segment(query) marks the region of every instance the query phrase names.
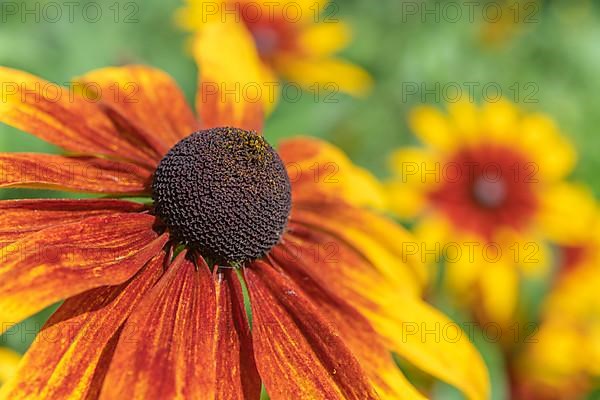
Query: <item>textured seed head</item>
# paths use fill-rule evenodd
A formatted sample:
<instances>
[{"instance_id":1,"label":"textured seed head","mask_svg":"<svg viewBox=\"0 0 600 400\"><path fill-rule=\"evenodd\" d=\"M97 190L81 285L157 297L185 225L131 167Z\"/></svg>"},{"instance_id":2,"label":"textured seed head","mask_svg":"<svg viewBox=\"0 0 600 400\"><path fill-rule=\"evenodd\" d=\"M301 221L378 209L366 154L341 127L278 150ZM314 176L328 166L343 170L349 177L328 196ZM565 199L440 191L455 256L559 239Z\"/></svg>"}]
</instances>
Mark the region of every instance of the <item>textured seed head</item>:
<instances>
[{"instance_id":1,"label":"textured seed head","mask_svg":"<svg viewBox=\"0 0 600 400\"><path fill-rule=\"evenodd\" d=\"M220 264L237 263L262 257L278 242L285 228L291 208L291 192L289 179L284 166L276 151L257 133L234 128L215 128L194 133L177 143L160 162L154 176L152 189L156 213L167 227L175 239Z\"/></svg>"}]
</instances>

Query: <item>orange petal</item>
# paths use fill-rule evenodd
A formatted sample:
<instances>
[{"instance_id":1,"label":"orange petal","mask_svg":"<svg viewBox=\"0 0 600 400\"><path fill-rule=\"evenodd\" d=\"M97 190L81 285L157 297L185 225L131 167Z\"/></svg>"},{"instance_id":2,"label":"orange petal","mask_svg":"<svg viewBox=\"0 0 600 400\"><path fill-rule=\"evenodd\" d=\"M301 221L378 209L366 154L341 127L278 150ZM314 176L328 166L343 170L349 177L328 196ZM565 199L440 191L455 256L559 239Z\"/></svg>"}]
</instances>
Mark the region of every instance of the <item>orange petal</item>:
<instances>
[{"instance_id":1,"label":"orange petal","mask_svg":"<svg viewBox=\"0 0 600 400\"><path fill-rule=\"evenodd\" d=\"M127 195L131 196L147 194L151 172L132 163L109 160L92 157L69 157L54 155L31 153L0 153L0 187L45 188L82 192Z\"/></svg>"},{"instance_id":2,"label":"orange petal","mask_svg":"<svg viewBox=\"0 0 600 400\"><path fill-rule=\"evenodd\" d=\"M369 206L377 208L383 208L385 204L385 196L382 188L373 175L363 169L352 164L351 160L339 149L332 145L319 139L304 137L299 137L281 141L278 151L287 169L292 186L292 193L295 202L314 202L317 198L319 203L344 201L359 206Z\"/></svg>"},{"instance_id":3,"label":"orange petal","mask_svg":"<svg viewBox=\"0 0 600 400\"><path fill-rule=\"evenodd\" d=\"M282 245L273 249L272 254L285 269L293 268L298 261L305 260L305 268L314 278L333 288L334 292L354 304L358 303L365 307L374 307L378 304L385 304L397 291L401 291L412 296L417 296L417 289L413 283L414 279L404 268L398 268L398 276L391 279L372 263L357 247L340 237L337 233L313 227L308 227L292 220L288 225L288 233L284 236ZM392 256L386 255L387 260Z\"/></svg>"},{"instance_id":4,"label":"orange petal","mask_svg":"<svg viewBox=\"0 0 600 400\"><path fill-rule=\"evenodd\" d=\"M134 312L126 324L107 375L101 395L102 399L128 398L143 399L169 399L173 398L190 399L198 398L257 399L260 394L260 383L251 357L248 333L248 324L245 318L240 284L233 281L234 277L226 275L215 284L206 264L197 266L186 258L186 252L181 252L163 277Z\"/></svg>"},{"instance_id":5,"label":"orange petal","mask_svg":"<svg viewBox=\"0 0 600 400\"><path fill-rule=\"evenodd\" d=\"M0 121L37 136L42 139L70 151L83 154L102 154L135 161L152 166L152 159L143 147L128 142L117 130L111 121L102 111L97 103L97 99L82 96L74 90L57 85L21 71L0 67L0 81L3 85L3 97L0 102Z\"/></svg>"},{"instance_id":6,"label":"orange petal","mask_svg":"<svg viewBox=\"0 0 600 400\"><path fill-rule=\"evenodd\" d=\"M37 231L57 225L72 223L93 216L117 213L140 212L144 210L144 205L128 201L109 199L89 199L75 200L53 199L33 199L29 200L12 200L0 201L0 247L4 246Z\"/></svg>"},{"instance_id":7,"label":"orange petal","mask_svg":"<svg viewBox=\"0 0 600 400\"><path fill-rule=\"evenodd\" d=\"M94 289L67 300L47 322L28 351L14 379L1 389L0 399L12 400L36 398L58 399L77 398L88 398L91 392L97 391L102 381L98 374L97 368L103 354L110 345L112 338L119 335L119 330L132 311L162 274L165 254L161 253L155 257L130 281L118 286L110 286Z\"/></svg>"},{"instance_id":8,"label":"orange petal","mask_svg":"<svg viewBox=\"0 0 600 400\"><path fill-rule=\"evenodd\" d=\"M298 259L309 259L301 266L314 280L346 300L370 321L375 330L384 338L388 348L393 349L419 368L458 387L472 400L486 398L489 384L485 367L480 357L463 332L459 331L462 336L455 341L441 340L421 340L421 334L405 339L409 329L426 327L432 329L438 326L450 330L455 327L448 319L425 303L420 297L420 285L414 283L415 279L399 262L404 262L403 256L394 257L384 252L379 253L370 248L376 238L381 244L387 241L374 231L363 237L364 243L359 243L353 235L352 219L340 209L340 216L344 221L337 221L331 212L322 209L320 214L326 213L329 217L325 219L312 216L310 228L291 222L283 243L272 251L273 256L287 272L299 266ZM396 266L397 277L392 276L393 270L387 270L390 265ZM403 242L397 235L391 234L398 242ZM302 218L303 222L310 221L305 214ZM341 226L346 220L346 227ZM405 343L410 339L410 346Z\"/></svg>"},{"instance_id":9,"label":"orange petal","mask_svg":"<svg viewBox=\"0 0 600 400\"><path fill-rule=\"evenodd\" d=\"M285 269L287 274L296 282L315 304L328 321L332 322L339 331L345 342L360 363L371 380L380 397L384 399L417 399L424 400L423 396L412 386L396 366L384 341L374 330L368 321L356 309L334 291L330 290L331 286L313 279L305 269L305 264L313 262L299 259Z\"/></svg>"},{"instance_id":10,"label":"orange petal","mask_svg":"<svg viewBox=\"0 0 600 400\"><path fill-rule=\"evenodd\" d=\"M250 34L242 24L230 23L208 23L196 37L193 50L196 61L200 69L200 82L196 99L196 107L201 118L203 127L208 128L229 126L261 132L263 127L264 111L264 104L268 99L270 92L262 78L261 64Z\"/></svg>"},{"instance_id":11,"label":"orange petal","mask_svg":"<svg viewBox=\"0 0 600 400\"><path fill-rule=\"evenodd\" d=\"M337 238L337 242L345 243L359 253L397 290L401 289L406 293L420 294L427 280L427 271L422 261L419 247L415 238L404 228L383 216L375 212L341 203L323 205L318 203L313 205L299 204L292 212L292 220L315 230L328 232ZM327 214L327 218L322 217Z\"/></svg>"},{"instance_id":12,"label":"orange petal","mask_svg":"<svg viewBox=\"0 0 600 400\"><path fill-rule=\"evenodd\" d=\"M21 355L13 350L5 347L0 347L0 388L2 385L13 377L17 370L18 365L21 360Z\"/></svg>"},{"instance_id":13,"label":"orange petal","mask_svg":"<svg viewBox=\"0 0 600 400\"><path fill-rule=\"evenodd\" d=\"M215 343L215 351L212 356L217 366L216 381L217 399L250 399L255 400L260 398L261 382L254 358L253 347L249 324L246 314L242 289L238 278L231 269L217 276L216 284L217 312L217 323L214 337ZM229 384L221 384L225 381Z\"/></svg>"},{"instance_id":14,"label":"orange petal","mask_svg":"<svg viewBox=\"0 0 600 400\"><path fill-rule=\"evenodd\" d=\"M345 399L373 399L377 397L364 371L341 339L339 332L328 322L315 306L291 280L264 262L258 261L245 270L253 310L253 335L257 365L269 395L274 400L301 399Z\"/></svg>"},{"instance_id":15,"label":"orange petal","mask_svg":"<svg viewBox=\"0 0 600 400\"><path fill-rule=\"evenodd\" d=\"M0 332L7 329L11 325L60 300L99 286L120 284L128 279L140 269L147 261L159 252L169 238L167 234L160 236L151 229L156 220L152 215L131 213L90 217L81 221L51 227L27 236L0 249L1 264L0 275Z\"/></svg>"},{"instance_id":16,"label":"orange petal","mask_svg":"<svg viewBox=\"0 0 600 400\"><path fill-rule=\"evenodd\" d=\"M140 65L103 68L88 73L75 79L85 90L92 90L99 95L111 118L121 125L125 125L128 131L133 134L155 150L157 156L161 157L176 143L199 128L197 121L177 83L166 73L158 69Z\"/></svg>"}]
</instances>

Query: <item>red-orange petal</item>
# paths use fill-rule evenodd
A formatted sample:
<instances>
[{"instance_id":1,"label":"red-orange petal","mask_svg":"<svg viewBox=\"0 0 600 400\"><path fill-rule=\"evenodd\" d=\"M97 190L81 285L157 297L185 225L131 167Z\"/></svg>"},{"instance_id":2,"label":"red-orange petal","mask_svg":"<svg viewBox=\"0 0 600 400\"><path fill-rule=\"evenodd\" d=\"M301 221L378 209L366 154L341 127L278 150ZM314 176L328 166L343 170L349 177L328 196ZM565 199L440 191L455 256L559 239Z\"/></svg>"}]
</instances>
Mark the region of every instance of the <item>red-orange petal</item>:
<instances>
[{"instance_id":1,"label":"red-orange petal","mask_svg":"<svg viewBox=\"0 0 600 400\"><path fill-rule=\"evenodd\" d=\"M263 127L264 113L264 98L270 94L265 86L261 71L261 63L250 34L242 24L235 24L209 23L203 27L202 32L196 36L193 50L195 58L200 70L200 80L196 97L196 107L204 128L231 126L237 128L261 132Z\"/></svg>"},{"instance_id":2,"label":"red-orange petal","mask_svg":"<svg viewBox=\"0 0 600 400\"><path fill-rule=\"evenodd\" d=\"M151 175L150 171L131 163L90 157L69 157L54 155L31 153L0 153L0 187L45 188L70 191L134 196L148 194Z\"/></svg>"},{"instance_id":3,"label":"red-orange petal","mask_svg":"<svg viewBox=\"0 0 600 400\"><path fill-rule=\"evenodd\" d=\"M97 392L102 382L102 367L99 363L105 351L110 351L111 340L120 333L120 328L132 311L163 273L165 254L161 253L155 257L131 280L119 286L109 286L93 289L67 300L45 324L25 356L14 379L7 383L0 392L0 400L24 400L34 398L61 399L76 398L94 398L93 393Z\"/></svg>"},{"instance_id":4,"label":"red-orange petal","mask_svg":"<svg viewBox=\"0 0 600 400\"><path fill-rule=\"evenodd\" d=\"M128 201L112 199L83 199L79 200L61 199L24 199L20 200L10 200L0 201L0 248L37 231L57 225L72 223L90 217L100 215L108 215L112 213L119 213L140 212L144 210L144 204Z\"/></svg>"},{"instance_id":5,"label":"red-orange petal","mask_svg":"<svg viewBox=\"0 0 600 400\"><path fill-rule=\"evenodd\" d=\"M103 112L95 99L82 96L76 91L44 80L28 73L0 66L0 81L3 85L3 98L0 102L0 121L29 133L72 152L83 154L101 154L136 161L146 165L153 165L152 159L145 148L127 141Z\"/></svg>"},{"instance_id":6,"label":"red-orange petal","mask_svg":"<svg viewBox=\"0 0 600 400\"><path fill-rule=\"evenodd\" d=\"M50 227L25 237L0 249L1 262L0 277L0 332L40 310L58 301L99 286L120 284L135 274L145 263L159 252L168 240L168 234L158 235L152 228L156 220L152 215L133 213L113 214L109 215L91 217L78 222Z\"/></svg>"},{"instance_id":7,"label":"red-orange petal","mask_svg":"<svg viewBox=\"0 0 600 400\"><path fill-rule=\"evenodd\" d=\"M305 270L318 281L329 286L334 292L343 298L352 300L352 304L359 303L366 307L372 307L379 294L393 293L402 289L391 282L356 249L349 244L333 234L322 230L310 228L292 221L288 225L288 232L284 237L282 246L274 247L273 254L277 261L284 266L303 258L311 260L304 264Z\"/></svg>"},{"instance_id":8,"label":"red-orange petal","mask_svg":"<svg viewBox=\"0 0 600 400\"><path fill-rule=\"evenodd\" d=\"M307 258L299 257L293 260L289 259L290 252L279 245L272 252L272 263L281 260L278 264L302 289L323 314L338 330L347 345L358 360L381 397L387 399L395 398L406 399L425 399L407 380L395 364L384 340L378 335L365 317L360 314L358 310L332 289L332 286L316 280L312 277L306 265L312 263L312 255L306 254Z\"/></svg>"},{"instance_id":9,"label":"red-orange petal","mask_svg":"<svg viewBox=\"0 0 600 400\"><path fill-rule=\"evenodd\" d=\"M112 67L95 70L75 79L78 84L82 85L83 90L90 90L97 94L102 100L102 106L106 107L105 111L116 124L138 139L143 141L154 150L159 160L176 142L199 129L199 124L185 98L183 93L173 78L166 73L158 69L141 65L128 65L121 67Z\"/></svg>"},{"instance_id":10,"label":"red-orange petal","mask_svg":"<svg viewBox=\"0 0 600 400\"><path fill-rule=\"evenodd\" d=\"M184 399L209 398L235 399L240 398L258 398L260 385L256 380L248 382L254 371L240 370L247 365L249 348L242 348L247 339L240 339L240 335L248 335L236 328L246 329L247 323L242 316L241 291L227 278L227 283L219 282L216 290L213 277L205 264L197 267L187 259L185 250L177 257L163 277L136 309L127 322L111 363L100 398L111 400L117 398L158 400L176 398Z\"/></svg>"},{"instance_id":11,"label":"red-orange petal","mask_svg":"<svg viewBox=\"0 0 600 400\"><path fill-rule=\"evenodd\" d=\"M292 186L292 193L295 203L316 203L320 205L343 202L362 207L366 206L381 209L385 206L385 197L381 185L371 173L364 169L354 165L350 159L338 148L320 139L307 137L296 137L284 140L280 143L278 151L287 169Z\"/></svg>"},{"instance_id":12,"label":"red-orange petal","mask_svg":"<svg viewBox=\"0 0 600 400\"><path fill-rule=\"evenodd\" d=\"M253 320L253 334L256 362L267 391L273 400L303 399L326 400L376 399L377 397L364 371L343 341L338 331L330 324L296 284L271 266L258 260L245 270L245 274L251 299Z\"/></svg>"},{"instance_id":13,"label":"red-orange petal","mask_svg":"<svg viewBox=\"0 0 600 400\"><path fill-rule=\"evenodd\" d=\"M259 400L261 390L261 380L255 362L250 328L245 309L242 289L238 278L233 270L229 270L216 275L217 322L214 336L215 344L215 351L212 355L215 360L217 368L216 375L216 388L217 392L216 399L230 399Z\"/></svg>"}]
</instances>

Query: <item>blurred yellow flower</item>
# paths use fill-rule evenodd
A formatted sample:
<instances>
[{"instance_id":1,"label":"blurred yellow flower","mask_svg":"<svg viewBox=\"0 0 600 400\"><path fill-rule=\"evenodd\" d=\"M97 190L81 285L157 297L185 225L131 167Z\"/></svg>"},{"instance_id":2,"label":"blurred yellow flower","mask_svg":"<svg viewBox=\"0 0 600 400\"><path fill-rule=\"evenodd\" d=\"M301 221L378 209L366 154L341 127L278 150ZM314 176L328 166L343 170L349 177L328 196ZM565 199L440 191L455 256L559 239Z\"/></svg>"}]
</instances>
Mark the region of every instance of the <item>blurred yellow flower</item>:
<instances>
[{"instance_id":1,"label":"blurred yellow flower","mask_svg":"<svg viewBox=\"0 0 600 400\"><path fill-rule=\"evenodd\" d=\"M176 18L179 26L200 36L206 24L215 22L236 25L242 23L251 34L262 61L262 77L272 88L278 82L278 78L282 77L318 94L317 90L340 91L357 96L367 95L373 81L367 71L334 55L349 45L352 34L350 27L337 16L338 6L322 0L284 0L278 3L266 0L225 0L217 2L209 0L187 0L187 6L179 10ZM276 96L263 96L267 105L272 105L277 100Z\"/></svg>"},{"instance_id":2,"label":"blurred yellow flower","mask_svg":"<svg viewBox=\"0 0 600 400\"><path fill-rule=\"evenodd\" d=\"M588 240L561 252L567 257L562 257L558 278L544 305L538 332L527 345L526 349L517 360L514 374L516 378L515 391L519 398L536 399L573 399L589 390L593 380L600 378L600 297L598 293L600 286L600 214L589 227Z\"/></svg>"},{"instance_id":3,"label":"blurred yellow flower","mask_svg":"<svg viewBox=\"0 0 600 400\"><path fill-rule=\"evenodd\" d=\"M17 366L20 360L21 356L15 352L7 348L0 347L0 386L7 381L13 376L16 371Z\"/></svg>"},{"instance_id":4,"label":"blurred yellow flower","mask_svg":"<svg viewBox=\"0 0 600 400\"><path fill-rule=\"evenodd\" d=\"M576 162L576 153L571 143L562 136L554 122L543 114L524 115L513 105L505 100L479 107L467 102L449 104L447 115L430 106L419 107L411 113L409 122L416 135L427 147L400 148L393 153L391 162L394 177L387 185L389 208L402 218L418 218L414 229L420 241L415 246L432 266L444 260L446 267L446 281L450 289L483 320L506 323L513 318L517 306L520 280L521 276L540 277L547 273L549 264L549 242L567 245L579 242L595 210L594 201L584 187L564 182L563 178L570 173Z\"/></svg>"}]
</instances>

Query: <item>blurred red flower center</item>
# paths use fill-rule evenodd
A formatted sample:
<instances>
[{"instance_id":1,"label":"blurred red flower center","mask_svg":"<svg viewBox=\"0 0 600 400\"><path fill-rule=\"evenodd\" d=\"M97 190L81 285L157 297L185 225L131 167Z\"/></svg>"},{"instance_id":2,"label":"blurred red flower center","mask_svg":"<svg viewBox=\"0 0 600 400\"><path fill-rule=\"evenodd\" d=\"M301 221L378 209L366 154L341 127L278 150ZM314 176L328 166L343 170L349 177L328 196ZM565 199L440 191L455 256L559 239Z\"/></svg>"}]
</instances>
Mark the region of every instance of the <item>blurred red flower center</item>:
<instances>
[{"instance_id":1,"label":"blurred red flower center","mask_svg":"<svg viewBox=\"0 0 600 400\"><path fill-rule=\"evenodd\" d=\"M499 227L509 227L519 231L523 230L534 214L538 206L534 185L538 182L536 178L537 166L529 161L516 149L505 146L487 143L458 150L441 165L436 167L436 181L439 185L430 195L431 202L449 218L451 222L464 231L481 235L490 241Z\"/></svg>"},{"instance_id":2,"label":"blurred red flower center","mask_svg":"<svg viewBox=\"0 0 600 400\"><path fill-rule=\"evenodd\" d=\"M472 188L475 201L484 207L493 208L497 208L502 205L506 198L506 193L507 189L506 184L503 178L499 178L496 180L492 180L485 176L480 176L474 179L473 187Z\"/></svg>"},{"instance_id":3,"label":"blurred red flower center","mask_svg":"<svg viewBox=\"0 0 600 400\"><path fill-rule=\"evenodd\" d=\"M259 54L262 60L267 62L274 61L273 59L278 53L289 52L294 52L297 48L296 44L297 32L294 26L298 24L292 23L277 15L269 15L269 13L265 13L259 17L250 15L242 10L242 17L253 38Z\"/></svg>"}]
</instances>

